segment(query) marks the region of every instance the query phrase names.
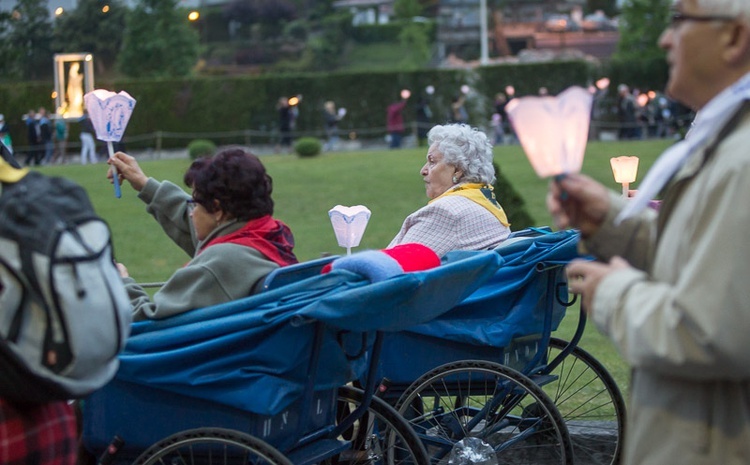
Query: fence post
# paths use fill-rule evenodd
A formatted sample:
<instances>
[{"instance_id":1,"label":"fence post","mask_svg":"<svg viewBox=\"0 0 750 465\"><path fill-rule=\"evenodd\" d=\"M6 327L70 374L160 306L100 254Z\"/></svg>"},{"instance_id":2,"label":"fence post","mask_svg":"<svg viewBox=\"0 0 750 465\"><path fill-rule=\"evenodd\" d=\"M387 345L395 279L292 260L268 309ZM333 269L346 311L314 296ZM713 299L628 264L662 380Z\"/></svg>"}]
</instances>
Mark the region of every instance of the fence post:
<instances>
[{"instance_id":1,"label":"fence post","mask_svg":"<svg viewBox=\"0 0 750 465\"><path fill-rule=\"evenodd\" d=\"M162 131L156 131L156 158L159 159L161 158L162 142Z\"/></svg>"}]
</instances>

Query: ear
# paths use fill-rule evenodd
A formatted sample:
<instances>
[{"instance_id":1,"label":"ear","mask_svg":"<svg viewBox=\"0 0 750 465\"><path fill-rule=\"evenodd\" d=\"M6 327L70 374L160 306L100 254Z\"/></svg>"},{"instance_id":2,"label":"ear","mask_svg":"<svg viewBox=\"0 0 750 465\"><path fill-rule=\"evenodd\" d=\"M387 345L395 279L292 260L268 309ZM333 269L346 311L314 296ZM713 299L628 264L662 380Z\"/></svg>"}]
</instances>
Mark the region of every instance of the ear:
<instances>
[{"instance_id":1,"label":"ear","mask_svg":"<svg viewBox=\"0 0 750 465\"><path fill-rule=\"evenodd\" d=\"M221 205L219 201L215 199L212 202L213 210L212 214L217 221L218 222L225 220L227 215L225 211L223 210Z\"/></svg>"},{"instance_id":2,"label":"ear","mask_svg":"<svg viewBox=\"0 0 750 465\"><path fill-rule=\"evenodd\" d=\"M744 64L750 62L750 26L742 21L735 21L728 24L726 33L722 36L724 49L723 55L726 61L731 64Z\"/></svg>"}]
</instances>

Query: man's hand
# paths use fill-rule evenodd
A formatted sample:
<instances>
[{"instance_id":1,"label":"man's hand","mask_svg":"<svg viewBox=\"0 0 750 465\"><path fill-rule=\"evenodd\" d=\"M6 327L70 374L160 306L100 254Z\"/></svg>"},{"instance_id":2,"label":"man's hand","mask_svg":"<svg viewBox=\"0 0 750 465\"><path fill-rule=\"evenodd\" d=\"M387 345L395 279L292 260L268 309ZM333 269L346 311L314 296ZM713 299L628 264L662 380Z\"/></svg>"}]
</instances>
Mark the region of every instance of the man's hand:
<instances>
[{"instance_id":1,"label":"man's hand","mask_svg":"<svg viewBox=\"0 0 750 465\"><path fill-rule=\"evenodd\" d=\"M587 314L591 313L594 292L603 278L614 271L631 267L627 261L620 257L616 256L612 258L608 264L583 260L573 260L567 265L566 270L569 291L575 294L580 294L582 298L582 305Z\"/></svg>"},{"instance_id":2,"label":"man's hand","mask_svg":"<svg viewBox=\"0 0 750 465\"><path fill-rule=\"evenodd\" d=\"M554 180L550 182L546 203L555 224L559 229L576 228L580 230L583 237L589 237L597 231L604 219L610 207L609 190L601 184L586 176L578 174L569 174L558 180Z\"/></svg>"}]
</instances>

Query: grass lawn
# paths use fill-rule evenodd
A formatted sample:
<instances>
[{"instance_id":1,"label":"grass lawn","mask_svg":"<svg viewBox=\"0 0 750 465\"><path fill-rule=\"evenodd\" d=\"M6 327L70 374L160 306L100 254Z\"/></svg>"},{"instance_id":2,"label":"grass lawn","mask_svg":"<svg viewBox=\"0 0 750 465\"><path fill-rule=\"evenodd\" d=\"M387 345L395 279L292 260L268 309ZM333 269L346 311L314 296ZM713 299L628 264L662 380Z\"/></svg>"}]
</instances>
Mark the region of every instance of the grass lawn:
<instances>
[{"instance_id":1,"label":"grass lawn","mask_svg":"<svg viewBox=\"0 0 750 465\"><path fill-rule=\"evenodd\" d=\"M290 226L295 235L297 256L302 261L316 258L325 253L339 254L344 252L337 244L326 212L335 205L365 205L373 212L359 250L384 248L398 231L403 220L407 215L425 204L427 200L419 173L427 149L402 150L327 154L307 159L286 155L263 156L262 160L273 178L276 215ZM93 165L67 165L41 168L44 173L72 178L86 188L99 214L107 220L112 229L117 259L128 267L130 274L140 282L165 281L173 271L186 263L189 257L167 239L153 219L145 213L144 205L128 185L123 186L123 198L115 199L111 185L107 181L105 164ZM538 179L520 147L516 145L495 148L495 159L503 172L525 200L529 212L539 226L550 225L551 221L544 204L548 180ZM583 171L619 191L619 186L614 182L609 165L609 157L625 155L640 156L639 180L655 159L672 141L666 140L625 142L591 142L587 148ZM594 354L614 375L623 389L627 386L628 369L608 342L594 328L588 328L582 346ZM155 160L140 163L146 174L158 179L167 179L182 185L182 177L189 164L189 160ZM564 338L576 326L577 306L571 309L557 335Z\"/></svg>"}]
</instances>

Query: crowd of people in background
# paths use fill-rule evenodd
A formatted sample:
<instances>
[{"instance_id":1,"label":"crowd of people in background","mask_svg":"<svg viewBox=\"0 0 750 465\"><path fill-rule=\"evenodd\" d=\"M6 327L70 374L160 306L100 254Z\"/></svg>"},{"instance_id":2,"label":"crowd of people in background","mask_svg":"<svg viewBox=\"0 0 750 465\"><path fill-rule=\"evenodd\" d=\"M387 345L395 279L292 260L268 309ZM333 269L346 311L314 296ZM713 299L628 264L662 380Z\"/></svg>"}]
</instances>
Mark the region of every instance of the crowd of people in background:
<instances>
[{"instance_id":1,"label":"crowd of people in background","mask_svg":"<svg viewBox=\"0 0 750 465\"><path fill-rule=\"evenodd\" d=\"M405 96L401 90L395 100L387 106L384 119L387 145L391 150L407 146L421 146L425 144L427 132L433 125L447 123L467 123L484 129L495 145L513 144L517 142L505 111L507 103L516 96L512 86L508 86L504 91L496 93L490 104L490 116L479 116L475 102L479 97L462 90L451 97L446 113L440 117L434 110L437 101L429 90L415 97ZM693 111L660 93L652 91L645 92L621 82L612 89L595 89L592 110L591 138L606 140L637 140L651 138L667 138L682 139L693 118ZM80 141L80 164L95 163L99 160L93 127L86 114L77 119L61 118L49 114L43 106L36 110L31 109L21 118L26 130L26 144L15 143L15 147L19 149L16 157L23 160L27 166L64 163L68 162L70 125L78 126ZM274 152L292 153L297 130L301 95L291 97L281 96L275 105L278 118L269 134ZM333 100L327 100L322 104L320 126L311 130L320 130L323 140L323 151L333 151L341 148L339 141L340 123L346 113L345 109L337 107ZM0 114L0 139L11 153L15 148L5 116ZM547 87L540 87L537 96L552 96Z\"/></svg>"},{"instance_id":2,"label":"crowd of people in background","mask_svg":"<svg viewBox=\"0 0 750 465\"><path fill-rule=\"evenodd\" d=\"M655 92L642 92L638 89L632 89L626 84L619 84L617 88L617 98L614 104L614 112L617 116L618 140L636 140L648 138L681 138L692 118L692 114L690 110L677 102Z\"/></svg>"}]
</instances>

